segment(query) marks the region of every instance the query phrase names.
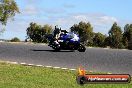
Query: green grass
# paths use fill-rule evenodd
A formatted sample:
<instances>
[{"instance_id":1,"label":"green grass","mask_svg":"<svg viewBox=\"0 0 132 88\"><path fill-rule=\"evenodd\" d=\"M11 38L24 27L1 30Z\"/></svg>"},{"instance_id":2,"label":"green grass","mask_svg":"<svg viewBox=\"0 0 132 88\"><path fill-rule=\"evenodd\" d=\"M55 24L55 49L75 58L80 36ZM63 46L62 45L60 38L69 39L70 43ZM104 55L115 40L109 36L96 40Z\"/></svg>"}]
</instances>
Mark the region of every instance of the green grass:
<instances>
[{"instance_id":1,"label":"green grass","mask_svg":"<svg viewBox=\"0 0 132 88\"><path fill-rule=\"evenodd\" d=\"M87 84L82 86L77 84L76 81L76 76L77 72L73 71L64 70L58 69L47 68L41 67L33 67L18 65L9 64L1 62L0 63L0 88L132 88L132 83L128 84Z\"/></svg>"}]
</instances>

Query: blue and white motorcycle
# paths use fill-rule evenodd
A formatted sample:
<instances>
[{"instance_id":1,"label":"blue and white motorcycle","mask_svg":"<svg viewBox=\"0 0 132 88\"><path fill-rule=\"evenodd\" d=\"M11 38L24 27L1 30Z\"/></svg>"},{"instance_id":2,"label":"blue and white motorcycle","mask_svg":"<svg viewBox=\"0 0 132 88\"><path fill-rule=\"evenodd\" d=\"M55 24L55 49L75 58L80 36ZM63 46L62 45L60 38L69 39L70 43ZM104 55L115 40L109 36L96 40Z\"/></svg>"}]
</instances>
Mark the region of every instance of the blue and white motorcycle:
<instances>
[{"instance_id":1,"label":"blue and white motorcycle","mask_svg":"<svg viewBox=\"0 0 132 88\"><path fill-rule=\"evenodd\" d=\"M72 32L68 33L61 34L59 39L55 41L52 34L48 35L47 38L49 42L49 46L53 48L55 51L66 50L78 50L80 52L85 52L86 49L85 46L80 43L80 39L78 35Z\"/></svg>"}]
</instances>

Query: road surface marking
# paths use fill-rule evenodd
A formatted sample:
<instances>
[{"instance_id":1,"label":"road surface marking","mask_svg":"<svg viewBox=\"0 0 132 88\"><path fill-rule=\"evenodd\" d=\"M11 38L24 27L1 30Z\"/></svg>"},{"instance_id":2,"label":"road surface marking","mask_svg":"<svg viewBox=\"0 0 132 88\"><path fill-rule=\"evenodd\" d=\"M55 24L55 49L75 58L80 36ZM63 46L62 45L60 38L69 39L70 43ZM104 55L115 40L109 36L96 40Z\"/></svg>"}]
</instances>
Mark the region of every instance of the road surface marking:
<instances>
[{"instance_id":1,"label":"road surface marking","mask_svg":"<svg viewBox=\"0 0 132 88\"><path fill-rule=\"evenodd\" d=\"M43 67L43 65L37 65L35 66L42 67Z\"/></svg>"},{"instance_id":2,"label":"road surface marking","mask_svg":"<svg viewBox=\"0 0 132 88\"><path fill-rule=\"evenodd\" d=\"M46 66L44 67L50 68L53 66Z\"/></svg>"},{"instance_id":3,"label":"road surface marking","mask_svg":"<svg viewBox=\"0 0 132 88\"><path fill-rule=\"evenodd\" d=\"M74 71L77 69L70 69L68 70Z\"/></svg>"},{"instance_id":4,"label":"road surface marking","mask_svg":"<svg viewBox=\"0 0 132 88\"><path fill-rule=\"evenodd\" d=\"M69 69L67 68L60 68L64 70Z\"/></svg>"},{"instance_id":5,"label":"road surface marking","mask_svg":"<svg viewBox=\"0 0 132 88\"><path fill-rule=\"evenodd\" d=\"M59 67L52 67L56 69L61 68Z\"/></svg>"},{"instance_id":6,"label":"road surface marking","mask_svg":"<svg viewBox=\"0 0 132 88\"><path fill-rule=\"evenodd\" d=\"M14 64L18 64L18 62L10 62L8 63Z\"/></svg>"},{"instance_id":7,"label":"road surface marking","mask_svg":"<svg viewBox=\"0 0 132 88\"><path fill-rule=\"evenodd\" d=\"M28 66L34 66L34 64L28 64Z\"/></svg>"}]
</instances>

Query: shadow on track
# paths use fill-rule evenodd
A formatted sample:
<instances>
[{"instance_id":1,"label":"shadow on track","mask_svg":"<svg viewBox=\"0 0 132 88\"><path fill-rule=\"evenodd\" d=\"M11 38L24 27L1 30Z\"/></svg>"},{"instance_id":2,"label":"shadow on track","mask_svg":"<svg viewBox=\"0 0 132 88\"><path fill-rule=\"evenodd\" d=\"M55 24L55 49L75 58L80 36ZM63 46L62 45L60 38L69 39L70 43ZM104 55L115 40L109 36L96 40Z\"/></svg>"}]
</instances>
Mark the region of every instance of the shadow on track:
<instances>
[{"instance_id":1,"label":"shadow on track","mask_svg":"<svg viewBox=\"0 0 132 88\"><path fill-rule=\"evenodd\" d=\"M76 52L73 50L65 50L61 51L63 50L58 51L52 50L41 50L33 49L30 51L41 52L39 51L50 52Z\"/></svg>"}]
</instances>

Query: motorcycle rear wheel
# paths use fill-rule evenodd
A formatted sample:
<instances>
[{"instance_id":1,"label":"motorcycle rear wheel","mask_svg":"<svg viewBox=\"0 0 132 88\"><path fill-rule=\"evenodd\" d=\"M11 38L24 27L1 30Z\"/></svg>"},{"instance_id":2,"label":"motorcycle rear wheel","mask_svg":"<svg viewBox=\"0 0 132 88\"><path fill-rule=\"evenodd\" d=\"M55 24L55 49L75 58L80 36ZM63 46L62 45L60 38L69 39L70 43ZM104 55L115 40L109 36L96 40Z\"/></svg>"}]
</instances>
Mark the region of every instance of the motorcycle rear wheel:
<instances>
[{"instance_id":1,"label":"motorcycle rear wheel","mask_svg":"<svg viewBox=\"0 0 132 88\"><path fill-rule=\"evenodd\" d=\"M81 44L80 43L78 50L80 52L85 52L86 49L85 46L84 46Z\"/></svg>"},{"instance_id":2,"label":"motorcycle rear wheel","mask_svg":"<svg viewBox=\"0 0 132 88\"><path fill-rule=\"evenodd\" d=\"M55 52L56 51L60 51L61 50L60 46L55 46L57 47L54 47Z\"/></svg>"}]
</instances>

